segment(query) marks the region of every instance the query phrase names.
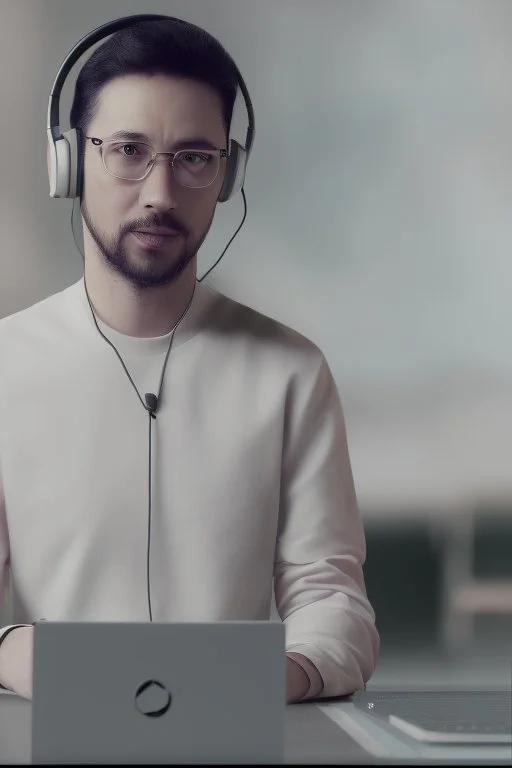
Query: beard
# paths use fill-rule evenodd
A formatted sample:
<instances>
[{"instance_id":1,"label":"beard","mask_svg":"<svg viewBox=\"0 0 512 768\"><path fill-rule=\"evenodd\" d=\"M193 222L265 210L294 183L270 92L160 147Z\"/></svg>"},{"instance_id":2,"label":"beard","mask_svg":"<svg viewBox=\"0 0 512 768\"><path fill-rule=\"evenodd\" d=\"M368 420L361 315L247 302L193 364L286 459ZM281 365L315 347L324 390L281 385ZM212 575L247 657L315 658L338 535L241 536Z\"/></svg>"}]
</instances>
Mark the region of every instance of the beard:
<instances>
[{"instance_id":1,"label":"beard","mask_svg":"<svg viewBox=\"0 0 512 768\"><path fill-rule=\"evenodd\" d=\"M137 289L145 289L167 285L176 282L196 256L210 229L213 219L213 213L205 229L199 237L193 237L171 213L162 214L132 222L121 227L117 236L109 236L94 225L86 204L82 200L81 209L83 220L105 263L118 275ZM180 237L172 238L166 248L143 249L131 242L129 233L152 226L167 227L180 231Z\"/></svg>"}]
</instances>

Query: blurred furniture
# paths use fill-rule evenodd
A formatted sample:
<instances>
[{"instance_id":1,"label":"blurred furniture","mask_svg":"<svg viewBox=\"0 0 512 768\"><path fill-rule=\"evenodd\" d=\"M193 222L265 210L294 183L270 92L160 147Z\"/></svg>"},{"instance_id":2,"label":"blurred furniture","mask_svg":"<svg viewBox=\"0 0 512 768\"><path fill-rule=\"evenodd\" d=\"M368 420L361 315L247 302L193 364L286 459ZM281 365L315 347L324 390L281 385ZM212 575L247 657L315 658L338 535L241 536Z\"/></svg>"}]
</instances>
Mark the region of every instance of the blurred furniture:
<instances>
[{"instance_id":1,"label":"blurred furniture","mask_svg":"<svg viewBox=\"0 0 512 768\"><path fill-rule=\"evenodd\" d=\"M473 637L474 620L478 615L505 616L512 616L512 566L510 577L495 578L486 576L477 577L474 572L474 551L476 540L476 512L470 518L464 532L459 534L462 540L459 555L460 561L447 598L449 602L446 609L451 623L454 644L469 644ZM509 517L512 509L504 504L500 515L500 504L490 491L484 497L492 510L486 513L489 521L501 517Z\"/></svg>"},{"instance_id":2,"label":"blurred furniture","mask_svg":"<svg viewBox=\"0 0 512 768\"><path fill-rule=\"evenodd\" d=\"M468 384L461 381L457 398L457 387L433 398L410 396L408 400L394 397L385 408L385 402L368 409L366 414L347 413L348 441L359 503L365 522L385 521L387 526L414 523L426 527L441 554L442 572L441 642L446 649L456 651L471 644L475 614L512 614L512 559L509 577L499 580L478 579L473 573L475 525L478 510L489 509L511 520L512 512L512 388L487 387L472 393Z\"/></svg>"}]
</instances>

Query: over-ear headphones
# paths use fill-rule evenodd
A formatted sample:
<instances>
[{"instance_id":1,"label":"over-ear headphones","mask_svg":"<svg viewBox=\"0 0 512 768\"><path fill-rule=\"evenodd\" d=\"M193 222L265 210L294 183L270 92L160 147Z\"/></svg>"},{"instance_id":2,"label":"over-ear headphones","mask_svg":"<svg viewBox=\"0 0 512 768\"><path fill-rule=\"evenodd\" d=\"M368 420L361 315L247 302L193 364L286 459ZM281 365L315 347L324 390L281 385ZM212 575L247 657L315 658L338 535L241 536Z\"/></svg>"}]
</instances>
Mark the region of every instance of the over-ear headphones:
<instances>
[{"instance_id":1,"label":"over-ear headphones","mask_svg":"<svg viewBox=\"0 0 512 768\"><path fill-rule=\"evenodd\" d=\"M60 124L60 95L67 76L74 65L86 50L102 39L137 22L169 19L194 27L191 23L166 15L142 14L119 18L102 25L83 37L71 50L62 64L57 74L49 97L47 125L49 182L50 186L50 197L75 199L81 195L83 180L83 140L80 130L75 128L61 133ZM238 79L238 83L244 99L248 116L248 125L245 146L230 138L228 148L225 177L218 199L219 202L225 202L232 198L243 186L246 168L254 139L255 125L253 106L246 85L240 72L234 61L230 58Z\"/></svg>"}]
</instances>

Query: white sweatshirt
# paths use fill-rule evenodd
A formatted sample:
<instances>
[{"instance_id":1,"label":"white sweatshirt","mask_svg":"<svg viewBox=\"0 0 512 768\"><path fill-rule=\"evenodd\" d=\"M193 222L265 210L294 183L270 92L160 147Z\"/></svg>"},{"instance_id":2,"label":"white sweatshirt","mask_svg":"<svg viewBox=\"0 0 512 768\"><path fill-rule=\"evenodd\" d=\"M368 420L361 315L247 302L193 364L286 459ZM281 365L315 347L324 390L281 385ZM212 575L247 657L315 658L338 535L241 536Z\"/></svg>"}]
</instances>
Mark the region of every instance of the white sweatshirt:
<instances>
[{"instance_id":1,"label":"white sweatshirt","mask_svg":"<svg viewBox=\"0 0 512 768\"><path fill-rule=\"evenodd\" d=\"M366 595L362 567L365 556L365 539L355 495L339 395L327 363L316 346L296 332L198 283L190 309L176 330L164 378L159 408L152 427L151 598L154 622L245 620L269 620L273 578L277 610L285 623L287 651L303 654L319 670L323 683L322 696L342 695L363 688L375 669L379 645L374 614ZM8 566L13 582L13 623L30 623L40 619L60 621L149 621L147 590L148 480L149 418L112 347L98 333L81 279L69 288L0 321L0 596ZM99 327L116 347L143 399L146 392L157 393L170 335L151 339L122 336L98 320Z\"/></svg>"}]
</instances>

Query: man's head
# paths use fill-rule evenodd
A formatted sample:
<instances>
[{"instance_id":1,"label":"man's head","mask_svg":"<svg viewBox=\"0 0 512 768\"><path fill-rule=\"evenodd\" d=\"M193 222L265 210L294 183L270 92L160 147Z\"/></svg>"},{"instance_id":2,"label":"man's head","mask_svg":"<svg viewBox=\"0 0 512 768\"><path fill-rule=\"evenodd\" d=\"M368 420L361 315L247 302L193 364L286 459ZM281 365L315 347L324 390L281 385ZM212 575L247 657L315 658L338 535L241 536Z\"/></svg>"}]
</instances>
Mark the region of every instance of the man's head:
<instances>
[{"instance_id":1,"label":"man's head","mask_svg":"<svg viewBox=\"0 0 512 768\"><path fill-rule=\"evenodd\" d=\"M78 75L71 115L71 127L79 128L84 139L84 183L81 201L86 243L119 275L138 288L162 285L175 281L187 269L195 269L195 256L210 228L225 172L227 140L238 85L236 69L222 46L207 33L184 22L170 19L138 23L116 33L95 51ZM171 232L159 242L133 233L154 228ZM175 153L181 150L197 150L177 155L159 155L147 174L153 152Z\"/></svg>"}]
</instances>

